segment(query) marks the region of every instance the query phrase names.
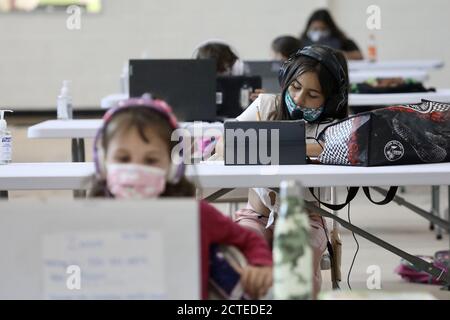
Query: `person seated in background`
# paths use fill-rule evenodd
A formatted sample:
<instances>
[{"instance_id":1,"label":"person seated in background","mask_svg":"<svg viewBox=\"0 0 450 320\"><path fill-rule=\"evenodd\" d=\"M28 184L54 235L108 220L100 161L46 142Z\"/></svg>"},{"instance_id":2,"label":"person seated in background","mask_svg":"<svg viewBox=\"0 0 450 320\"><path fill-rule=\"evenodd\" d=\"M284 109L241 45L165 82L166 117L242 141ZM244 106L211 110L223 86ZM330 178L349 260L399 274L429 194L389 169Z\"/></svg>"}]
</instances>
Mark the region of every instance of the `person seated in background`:
<instances>
[{"instance_id":1,"label":"person seated in background","mask_svg":"<svg viewBox=\"0 0 450 320\"><path fill-rule=\"evenodd\" d=\"M316 11L311 15L303 32L300 37L301 46L302 48L313 44L318 44L330 46L334 49L342 51L345 57L349 60L359 60L364 58L360 50L354 41L348 38L342 30L337 26L328 10L324 9L321 9Z\"/></svg>"},{"instance_id":2,"label":"person seated in background","mask_svg":"<svg viewBox=\"0 0 450 320\"><path fill-rule=\"evenodd\" d=\"M209 40L199 45L194 51L193 55L195 59L214 59L216 62L216 68L218 75L223 76L240 76L244 75L244 64L239 58L238 54L231 46L224 42L220 40Z\"/></svg>"},{"instance_id":3,"label":"person seated in background","mask_svg":"<svg viewBox=\"0 0 450 320\"><path fill-rule=\"evenodd\" d=\"M221 40L214 39L206 41L201 44L194 50L193 57L196 59L214 59L216 63L217 76L245 76L245 69L244 62L239 57L238 53L232 46ZM256 100L259 94L266 92L262 89L255 89L250 95L250 100L252 101Z\"/></svg>"},{"instance_id":4,"label":"person seated in background","mask_svg":"<svg viewBox=\"0 0 450 320\"><path fill-rule=\"evenodd\" d=\"M284 36L280 36L273 40L271 47L272 51L272 56L274 60L279 60L283 62L287 60L290 56L296 52L301 48L301 44L300 40L292 36L286 35Z\"/></svg>"}]
</instances>

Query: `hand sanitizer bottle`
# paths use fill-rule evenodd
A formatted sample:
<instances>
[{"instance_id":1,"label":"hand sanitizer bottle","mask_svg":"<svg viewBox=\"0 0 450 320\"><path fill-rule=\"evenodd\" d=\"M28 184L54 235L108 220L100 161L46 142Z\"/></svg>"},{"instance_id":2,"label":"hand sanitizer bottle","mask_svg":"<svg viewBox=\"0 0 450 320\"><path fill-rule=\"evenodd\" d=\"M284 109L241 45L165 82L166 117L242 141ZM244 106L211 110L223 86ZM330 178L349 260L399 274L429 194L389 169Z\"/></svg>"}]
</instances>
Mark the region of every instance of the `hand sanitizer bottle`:
<instances>
[{"instance_id":1,"label":"hand sanitizer bottle","mask_svg":"<svg viewBox=\"0 0 450 320\"><path fill-rule=\"evenodd\" d=\"M11 163L12 159L12 137L10 132L7 128L7 123L5 119L4 121L4 116L5 112L14 112L10 110L0 110L0 165L3 165Z\"/></svg>"},{"instance_id":2,"label":"hand sanitizer bottle","mask_svg":"<svg viewBox=\"0 0 450 320\"><path fill-rule=\"evenodd\" d=\"M72 96L70 95L69 86L71 82L72 81L66 80L65 80L62 87L61 92L57 99L57 118L63 120L72 119L73 117Z\"/></svg>"},{"instance_id":3,"label":"hand sanitizer bottle","mask_svg":"<svg viewBox=\"0 0 450 320\"><path fill-rule=\"evenodd\" d=\"M126 61L123 66L121 75L120 80L120 85L121 93L125 95L129 96L129 65L128 61Z\"/></svg>"}]
</instances>

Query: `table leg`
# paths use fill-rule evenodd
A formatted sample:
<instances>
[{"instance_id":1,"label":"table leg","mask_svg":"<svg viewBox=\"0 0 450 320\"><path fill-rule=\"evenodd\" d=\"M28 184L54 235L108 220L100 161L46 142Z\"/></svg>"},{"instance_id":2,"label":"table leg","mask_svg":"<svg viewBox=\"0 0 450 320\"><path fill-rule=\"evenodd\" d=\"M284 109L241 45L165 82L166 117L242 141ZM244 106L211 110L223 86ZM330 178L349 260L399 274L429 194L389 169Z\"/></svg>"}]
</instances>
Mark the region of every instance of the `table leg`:
<instances>
[{"instance_id":1,"label":"table leg","mask_svg":"<svg viewBox=\"0 0 450 320\"><path fill-rule=\"evenodd\" d=\"M430 220L429 228L432 232L433 231L435 227L433 222L431 221ZM433 187L431 187L431 199L433 199ZM433 212L433 203L432 201L431 212L432 214Z\"/></svg>"},{"instance_id":2,"label":"table leg","mask_svg":"<svg viewBox=\"0 0 450 320\"><path fill-rule=\"evenodd\" d=\"M410 254L371 234L354 225L339 217L335 216L327 211L320 208L311 203L306 202L305 207L324 217L330 218L336 220L345 228L364 238L393 253L399 256L412 264L416 268L420 271L424 271L433 276L437 278L444 276L448 279L450 278L447 271L443 271L439 268L431 263L419 257Z\"/></svg>"},{"instance_id":3,"label":"table leg","mask_svg":"<svg viewBox=\"0 0 450 320\"><path fill-rule=\"evenodd\" d=\"M397 195L396 195L393 200L396 203L401 206L404 206L410 210L418 214L429 221L433 222L434 224L435 225L440 226L441 229L443 229L447 230L448 226L448 221L446 220L441 219L439 215L436 215L429 211L424 210L421 208L410 203L403 198ZM388 193L385 189L378 187L372 187L370 188L374 190L386 197Z\"/></svg>"},{"instance_id":4,"label":"table leg","mask_svg":"<svg viewBox=\"0 0 450 320\"><path fill-rule=\"evenodd\" d=\"M79 162L78 155L78 139L72 139L71 142L72 158L72 162Z\"/></svg>"},{"instance_id":5,"label":"table leg","mask_svg":"<svg viewBox=\"0 0 450 320\"><path fill-rule=\"evenodd\" d=\"M223 196L228 193L234 190L233 188L224 188L215 192L204 199L204 200L208 202L212 202Z\"/></svg>"},{"instance_id":6,"label":"table leg","mask_svg":"<svg viewBox=\"0 0 450 320\"><path fill-rule=\"evenodd\" d=\"M432 186L432 213L437 217L441 216L440 215L440 187L438 186ZM442 230L439 226L435 226L436 232L436 237L438 240L442 239Z\"/></svg>"},{"instance_id":7,"label":"table leg","mask_svg":"<svg viewBox=\"0 0 450 320\"><path fill-rule=\"evenodd\" d=\"M79 138L81 139L78 139L78 156L79 162L85 162L85 143L83 138Z\"/></svg>"},{"instance_id":8,"label":"table leg","mask_svg":"<svg viewBox=\"0 0 450 320\"><path fill-rule=\"evenodd\" d=\"M449 199L447 199L449 214L447 217L443 217L447 219L449 228L449 233L450 231L450 184L447 188L447 194L448 192L447 198ZM447 274L446 285L441 289L445 290L450 291L450 261L448 266L447 264ZM449 253L450 251L450 233L449 235Z\"/></svg>"},{"instance_id":9,"label":"table leg","mask_svg":"<svg viewBox=\"0 0 450 320\"><path fill-rule=\"evenodd\" d=\"M340 223L333 219L333 225L331 237L331 243L333 250L333 255L334 256L330 257L332 262L331 267L332 289L339 289L339 283L341 280L341 266L342 246L342 242L340 238ZM331 196L332 204L338 204L337 193L337 188L332 186L331 191ZM333 213L337 218L338 214L338 211L333 211Z\"/></svg>"},{"instance_id":10,"label":"table leg","mask_svg":"<svg viewBox=\"0 0 450 320\"><path fill-rule=\"evenodd\" d=\"M84 139L72 139L71 143L72 153L72 162L85 162L85 156ZM74 193L74 198L85 198L86 196L86 191L84 190L74 190L73 195Z\"/></svg>"},{"instance_id":11,"label":"table leg","mask_svg":"<svg viewBox=\"0 0 450 320\"><path fill-rule=\"evenodd\" d=\"M83 138L79 138L78 141L78 156L79 162L85 162L85 143ZM86 198L87 194L86 190L79 190L79 197L82 198Z\"/></svg>"}]
</instances>

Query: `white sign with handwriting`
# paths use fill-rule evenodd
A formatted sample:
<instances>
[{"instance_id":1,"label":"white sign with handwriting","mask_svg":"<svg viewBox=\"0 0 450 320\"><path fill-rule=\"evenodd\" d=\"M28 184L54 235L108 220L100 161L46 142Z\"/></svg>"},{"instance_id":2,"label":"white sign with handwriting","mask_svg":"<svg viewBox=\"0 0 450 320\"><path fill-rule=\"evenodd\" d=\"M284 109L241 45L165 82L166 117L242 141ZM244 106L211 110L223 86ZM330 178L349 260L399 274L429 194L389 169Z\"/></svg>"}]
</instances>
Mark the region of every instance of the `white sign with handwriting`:
<instances>
[{"instance_id":1,"label":"white sign with handwriting","mask_svg":"<svg viewBox=\"0 0 450 320\"><path fill-rule=\"evenodd\" d=\"M164 254L163 237L161 232L152 230L138 231L103 231L88 233L74 233L50 234L43 237L43 244L44 281L43 286L45 299L163 299L167 297L164 269Z\"/></svg>"}]
</instances>

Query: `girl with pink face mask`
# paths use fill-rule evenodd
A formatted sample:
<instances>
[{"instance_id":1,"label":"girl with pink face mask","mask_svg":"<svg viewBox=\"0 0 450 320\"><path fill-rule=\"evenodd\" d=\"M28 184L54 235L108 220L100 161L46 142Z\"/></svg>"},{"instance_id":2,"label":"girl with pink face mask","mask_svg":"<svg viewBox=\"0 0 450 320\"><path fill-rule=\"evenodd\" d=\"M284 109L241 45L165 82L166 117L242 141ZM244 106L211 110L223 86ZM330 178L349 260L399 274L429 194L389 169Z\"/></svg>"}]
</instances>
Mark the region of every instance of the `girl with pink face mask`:
<instances>
[{"instance_id":1,"label":"girl with pink face mask","mask_svg":"<svg viewBox=\"0 0 450 320\"><path fill-rule=\"evenodd\" d=\"M97 177L91 193L91 197L107 197L119 199L147 199L161 197L195 197L195 188L184 176L184 165L173 165L171 158L172 150L178 142L171 140L172 132L178 128L177 121L170 108L164 101L151 99L148 95L142 98L128 100L105 114L104 123L97 136L94 146L94 154L97 171ZM270 249L264 240L255 233L239 226L206 202L201 201L200 206L202 296L205 300L208 296L209 258L211 246L219 244L235 246L241 251L248 261L248 266L241 270L241 283L246 293L253 298L259 298L265 295L272 284L272 258Z\"/></svg>"}]
</instances>

